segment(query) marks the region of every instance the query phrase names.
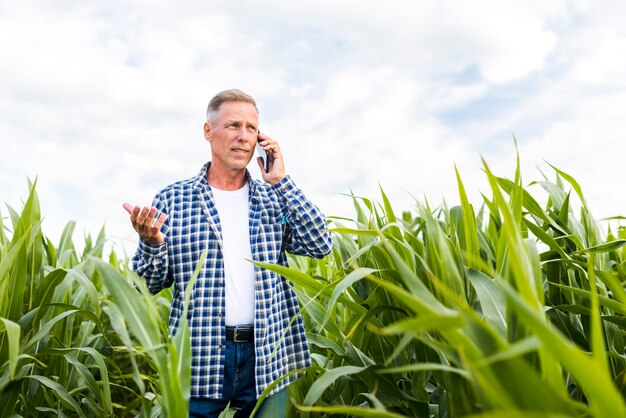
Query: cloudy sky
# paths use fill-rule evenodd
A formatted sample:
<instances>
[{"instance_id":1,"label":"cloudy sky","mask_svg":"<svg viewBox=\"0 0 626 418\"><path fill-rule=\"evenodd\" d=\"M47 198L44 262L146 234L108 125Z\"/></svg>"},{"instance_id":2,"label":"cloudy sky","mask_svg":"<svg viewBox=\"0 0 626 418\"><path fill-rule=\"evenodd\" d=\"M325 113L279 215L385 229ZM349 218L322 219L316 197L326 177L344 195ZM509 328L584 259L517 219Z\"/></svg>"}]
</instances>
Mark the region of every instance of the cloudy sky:
<instances>
[{"instance_id":1,"label":"cloudy sky","mask_svg":"<svg viewBox=\"0 0 626 418\"><path fill-rule=\"evenodd\" d=\"M410 208L415 198L433 203L457 202L454 169L456 163L474 202L479 203L479 192L488 190L481 169L481 155L497 174L512 178L515 159L514 135L517 140L526 184L540 179L539 169L552 177L548 161L577 178L596 217L626 215L623 161L626 155L626 25L626 2L620 1L406 0L288 1L34 1L0 1L0 201L19 208L27 193L27 178L35 178L45 217L43 232L57 240L66 221L77 220L77 241L87 232L96 233L104 223L111 238L131 248L136 241L121 205L125 201L147 205L157 191L169 183L195 175L211 152L201 133L207 101L216 91L236 87L254 95L260 108L261 130L281 142L288 172L327 215L352 215L349 192L376 199L381 184L398 210Z\"/></svg>"}]
</instances>

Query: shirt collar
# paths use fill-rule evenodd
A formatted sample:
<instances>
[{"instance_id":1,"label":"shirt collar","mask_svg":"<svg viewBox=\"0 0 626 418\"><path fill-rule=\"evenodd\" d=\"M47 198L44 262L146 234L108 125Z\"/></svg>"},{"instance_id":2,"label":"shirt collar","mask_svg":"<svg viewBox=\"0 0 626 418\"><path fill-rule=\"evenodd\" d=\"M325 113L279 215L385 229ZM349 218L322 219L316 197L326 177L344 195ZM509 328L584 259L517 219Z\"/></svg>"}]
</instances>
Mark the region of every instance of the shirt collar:
<instances>
[{"instance_id":1,"label":"shirt collar","mask_svg":"<svg viewBox=\"0 0 626 418\"><path fill-rule=\"evenodd\" d=\"M210 187L207 180L207 175L211 162L205 163L201 169L198 174L194 179L193 184L195 188L202 189L207 189ZM250 174L249 170L246 169L246 177L248 185L250 189L250 195L256 197L257 191L258 182L254 180Z\"/></svg>"}]
</instances>

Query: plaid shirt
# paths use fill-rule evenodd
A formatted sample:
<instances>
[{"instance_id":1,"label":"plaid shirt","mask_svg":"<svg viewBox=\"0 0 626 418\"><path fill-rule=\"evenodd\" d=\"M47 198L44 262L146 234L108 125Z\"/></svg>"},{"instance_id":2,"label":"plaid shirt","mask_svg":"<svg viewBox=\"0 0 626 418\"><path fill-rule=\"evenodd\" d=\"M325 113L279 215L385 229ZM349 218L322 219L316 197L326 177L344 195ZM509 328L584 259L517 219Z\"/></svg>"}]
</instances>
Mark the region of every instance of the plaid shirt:
<instances>
[{"instance_id":1,"label":"plaid shirt","mask_svg":"<svg viewBox=\"0 0 626 418\"><path fill-rule=\"evenodd\" d=\"M153 206L168 216L162 228L166 241L160 246L151 246L141 240L133 261L134 270L145 279L151 292L155 293L174 284L170 317L170 331L174 334L182 314L184 291L204 249L208 251L206 263L202 269L193 290L188 313L192 354L191 385L190 396L218 399L222 396L225 354L225 325L224 266L221 246L222 240L221 226L211 189L206 178L210 162L206 163L196 177L170 185L155 196ZM332 240L326 229L325 216L303 194L288 175L275 186L252 179L247 172L249 187L249 226L252 257L255 261L287 265L285 250L293 254L322 258L332 250ZM297 298L290 282L275 273L255 266L256 281L255 304L256 393L258 397L270 383L290 372L310 365L309 351ZM285 379L272 390L274 394L299 377L295 375Z\"/></svg>"}]
</instances>

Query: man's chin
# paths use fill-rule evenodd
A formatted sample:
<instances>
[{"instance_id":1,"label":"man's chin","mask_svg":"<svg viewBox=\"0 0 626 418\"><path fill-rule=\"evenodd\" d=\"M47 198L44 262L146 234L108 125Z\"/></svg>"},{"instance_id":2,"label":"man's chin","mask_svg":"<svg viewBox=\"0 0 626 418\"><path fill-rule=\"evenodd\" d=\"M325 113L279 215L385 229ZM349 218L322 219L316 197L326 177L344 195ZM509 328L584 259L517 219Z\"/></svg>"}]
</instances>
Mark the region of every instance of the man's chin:
<instances>
[{"instance_id":1,"label":"man's chin","mask_svg":"<svg viewBox=\"0 0 626 418\"><path fill-rule=\"evenodd\" d=\"M239 171L247 169L247 167L250 161L249 160L246 162L241 162L235 163L231 165L231 170L235 171Z\"/></svg>"},{"instance_id":2,"label":"man's chin","mask_svg":"<svg viewBox=\"0 0 626 418\"><path fill-rule=\"evenodd\" d=\"M237 170L246 169L246 168L252 159L253 158L244 157L240 158L232 159L229 163L230 169L233 170Z\"/></svg>"}]
</instances>

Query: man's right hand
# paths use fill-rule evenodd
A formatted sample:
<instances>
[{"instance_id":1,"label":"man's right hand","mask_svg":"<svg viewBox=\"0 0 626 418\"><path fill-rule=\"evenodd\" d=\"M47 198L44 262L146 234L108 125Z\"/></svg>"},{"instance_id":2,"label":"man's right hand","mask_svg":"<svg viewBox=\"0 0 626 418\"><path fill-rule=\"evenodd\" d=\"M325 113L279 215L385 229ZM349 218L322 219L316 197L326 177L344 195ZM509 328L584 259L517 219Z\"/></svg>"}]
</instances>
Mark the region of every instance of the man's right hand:
<instances>
[{"instance_id":1,"label":"man's right hand","mask_svg":"<svg viewBox=\"0 0 626 418\"><path fill-rule=\"evenodd\" d=\"M164 236L160 231L160 229L167 217L165 214L161 214L155 223L155 218L157 209L153 207L145 207L135 206L127 202L123 204L124 209L129 213L131 222L134 229L145 242L151 245L161 245L164 241Z\"/></svg>"}]
</instances>

